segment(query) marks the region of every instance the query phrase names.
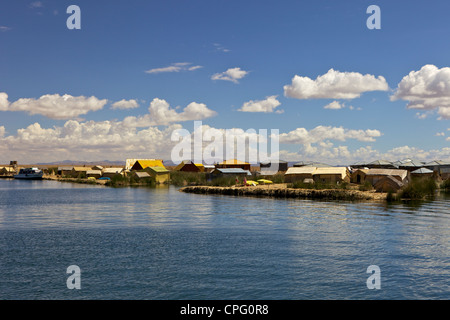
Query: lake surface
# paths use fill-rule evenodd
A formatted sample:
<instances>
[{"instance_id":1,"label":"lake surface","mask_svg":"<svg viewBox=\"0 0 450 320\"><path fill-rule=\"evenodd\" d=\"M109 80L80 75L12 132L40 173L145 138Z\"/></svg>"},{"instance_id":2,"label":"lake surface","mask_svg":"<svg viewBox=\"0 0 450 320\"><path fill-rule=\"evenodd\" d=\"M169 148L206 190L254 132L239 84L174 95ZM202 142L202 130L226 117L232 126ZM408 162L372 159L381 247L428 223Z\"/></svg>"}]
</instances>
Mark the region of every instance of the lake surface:
<instances>
[{"instance_id":1,"label":"lake surface","mask_svg":"<svg viewBox=\"0 0 450 320\"><path fill-rule=\"evenodd\" d=\"M143 299L147 300L202 299L234 300L243 299L293 300L316 299L450 299L450 196L442 194L436 200L410 204L396 204L282 199L186 194L173 187L143 188L118 188L47 181L22 181L0 179L0 299ZM66 270L71 264L80 267L81 289L68 289L66 281L71 276ZM369 289L367 268L373 264L380 268L380 289Z\"/></svg>"}]
</instances>

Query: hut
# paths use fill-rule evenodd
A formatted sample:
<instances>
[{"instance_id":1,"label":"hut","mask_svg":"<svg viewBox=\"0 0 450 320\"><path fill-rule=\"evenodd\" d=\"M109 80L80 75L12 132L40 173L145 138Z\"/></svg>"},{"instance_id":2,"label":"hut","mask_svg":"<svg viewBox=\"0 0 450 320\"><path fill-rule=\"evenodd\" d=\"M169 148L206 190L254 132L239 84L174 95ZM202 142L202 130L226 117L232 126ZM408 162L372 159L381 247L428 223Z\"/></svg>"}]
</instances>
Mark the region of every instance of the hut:
<instances>
[{"instance_id":1,"label":"hut","mask_svg":"<svg viewBox=\"0 0 450 320\"><path fill-rule=\"evenodd\" d=\"M350 182L350 175L349 170L345 167L321 167L316 169L313 173L313 178L314 182L319 183L317 182L324 183L333 183Z\"/></svg>"},{"instance_id":2,"label":"hut","mask_svg":"<svg viewBox=\"0 0 450 320\"><path fill-rule=\"evenodd\" d=\"M72 174L73 166L61 166L57 168L57 174L61 176L71 176Z\"/></svg>"},{"instance_id":3,"label":"hut","mask_svg":"<svg viewBox=\"0 0 450 320\"><path fill-rule=\"evenodd\" d=\"M151 175L147 172L143 171L145 172L137 172L137 171L133 173L133 177L137 180L141 180L150 179L151 177Z\"/></svg>"},{"instance_id":4,"label":"hut","mask_svg":"<svg viewBox=\"0 0 450 320\"><path fill-rule=\"evenodd\" d=\"M439 172L439 174L442 180L445 180L450 179L450 168L441 168Z\"/></svg>"},{"instance_id":5,"label":"hut","mask_svg":"<svg viewBox=\"0 0 450 320\"><path fill-rule=\"evenodd\" d=\"M104 167L99 165L96 165L92 167L92 170L97 170L101 171L105 168Z\"/></svg>"},{"instance_id":6,"label":"hut","mask_svg":"<svg viewBox=\"0 0 450 320\"><path fill-rule=\"evenodd\" d=\"M433 170L437 174L441 174L442 177L442 175L441 173L443 169L450 169L450 163L438 160L434 160L436 161L432 161L425 164L422 166L428 169Z\"/></svg>"},{"instance_id":7,"label":"hut","mask_svg":"<svg viewBox=\"0 0 450 320\"><path fill-rule=\"evenodd\" d=\"M148 167L154 167L158 166L160 167L164 167L163 162L163 160L159 159L127 159L126 161L125 170L136 170L136 171L145 169Z\"/></svg>"},{"instance_id":8,"label":"hut","mask_svg":"<svg viewBox=\"0 0 450 320\"><path fill-rule=\"evenodd\" d=\"M124 168L120 167L115 167L110 168L104 168L102 172L102 177L112 178L116 176L123 176L123 174Z\"/></svg>"},{"instance_id":9,"label":"hut","mask_svg":"<svg viewBox=\"0 0 450 320\"><path fill-rule=\"evenodd\" d=\"M102 171L100 170L88 170L86 173L86 177L88 178L92 177L96 179L100 179L98 178L102 177Z\"/></svg>"},{"instance_id":10,"label":"hut","mask_svg":"<svg viewBox=\"0 0 450 320\"><path fill-rule=\"evenodd\" d=\"M215 168L211 173L210 177L213 179L221 177L242 177L240 178L246 177L250 175L251 177L251 174L249 170L245 170L241 168Z\"/></svg>"},{"instance_id":11,"label":"hut","mask_svg":"<svg viewBox=\"0 0 450 320\"><path fill-rule=\"evenodd\" d=\"M5 176L9 176L14 174L15 172L15 171L14 167L10 166L3 166L5 167L0 167L0 175Z\"/></svg>"},{"instance_id":12,"label":"hut","mask_svg":"<svg viewBox=\"0 0 450 320\"><path fill-rule=\"evenodd\" d=\"M431 170L423 167L421 168L420 168L411 172L411 177L416 178L430 178L434 176L434 172Z\"/></svg>"},{"instance_id":13,"label":"hut","mask_svg":"<svg viewBox=\"0 0 450 320\"><path fill-rule=\"evenodd\" d=\"M230 160L226 160L220 163L215 166L217 168L241 168L241 169L250 171L251 166L250 163L244 162L236 159L232 159Z\"/></svg>"},{"instance_id":14,"label":"hut","mask_svg":"<svg viewBox=\"0 0 450 320\"><path fill-rule=\"evenodd\" d=\"M175 171L192 172L204 172L205 170L204 165L202 164L196 164L194 163L190 160L184 160L174 168Z\"/></svg>"},{"instance_id":15,"label":"hut","mask_svg":"<svg viewBox=\"0 0 450 320\"><path fill-rule=\"evenodd\" d=\"M71 172L71 176L74 178L76 178L85 177L87 172L88 171L93 169L90 167L73 167Z\"/></svg>"},{"instance_id":16,"label":"hut","mask_svg":"<svg viewBox=\"0 0 450 320\"><path fill-rule=\"evenodd\" d=\"M170 179L170 171L164 167L162 166L149 166L145 168L145 171L151 176L155 178L156 183L168 183Z\"/></svg>"},{"instance_id":17,"label":"hut","mask_svg":"<svg viewBox=\"0 0 450 320\"><path fill-rule=\"evenodd\" d=\"M404 184L394 177L392 176L385 176L375 182L374 186L375 190L379 192L396 192L401 189L404 185Z\"/></svg>"},{"instance_id":18,"label":"hut","mask_svg":"<svg viewBox=\"0 0 450 320\"><path fill-rule=\"evenodd\" d=\"M285 182L290 183L301 181L302 182L306 180L304 179L313 179L313 175L316 170L316 167L308 166L303 166L301 167L295 167L287 168L289 169L285 172L284 177Z\"/></svg>"},{"instance_id":19,"label":"hut","mask_svg":"<svg viewBox=\"0 0 450 320\"><path fill-rule=\"evenodd\" d=\"M288 162L283 160L275 160L277 161L272 161L264 162L260 163L260 167L261 171L269 171L286 172L288 169Z\"/></svg>"},{"instance_id":20,"label":"hut","mask_svg":"<svg viewBox=\"0 0 450 320\"><path fill-rule=\"evenodd\" d=\"M136 170L134 171L143 170L149 167L164 167L163 162L163 160L151 159L149 160L137 160L133 165L130 170Z\"/></svg>"},{"instance_id":21,"label":"hut","mask_svg":"<svg viewBox=\"0 0 450 320\"><path fill-rule=\"evenodd\" d=\"M352 183L361 184L365 182L365 178L366 174L369 169L355 169L351 174L351 181Z\"/></svg>"},{"instance_id":22,"label":"hut","mask_svg":"<svg viewBox=\"0 0 450 320\"><path fill-rule=\"evenodd\" d=\"M368 181L374 186L378 180L379 180L387 176L391 176L401 182L405 184L409 181L409 173L407 170L399 169L368 169L370 170L365 170L365 174L364 181Z\"/></svg>"}]
</instances>

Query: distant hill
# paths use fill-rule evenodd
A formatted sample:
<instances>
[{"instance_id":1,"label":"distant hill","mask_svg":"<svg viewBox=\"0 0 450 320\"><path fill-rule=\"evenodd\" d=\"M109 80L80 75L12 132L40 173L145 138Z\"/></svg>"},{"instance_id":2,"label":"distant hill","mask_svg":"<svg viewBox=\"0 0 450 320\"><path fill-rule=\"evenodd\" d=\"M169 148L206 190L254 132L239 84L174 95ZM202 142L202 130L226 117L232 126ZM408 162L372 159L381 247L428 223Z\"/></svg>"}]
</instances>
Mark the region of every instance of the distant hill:
<instances>
[{"instance_id":1,"label":"distant hill","mask_svg":"<svg viewBox=\"0 0 450 320\"><path fill-rule=\"evenodd\" d=\"M45 163L37 163L36 165L50 166L53 165L57 166L58 165L94 165L111 166L115 165L119 166L123 166L125 165L125 161L112 161L108 160L92 161L81 161L67 160L63 160L65 161L60 161Z\"/></svg>"}]
</instances>

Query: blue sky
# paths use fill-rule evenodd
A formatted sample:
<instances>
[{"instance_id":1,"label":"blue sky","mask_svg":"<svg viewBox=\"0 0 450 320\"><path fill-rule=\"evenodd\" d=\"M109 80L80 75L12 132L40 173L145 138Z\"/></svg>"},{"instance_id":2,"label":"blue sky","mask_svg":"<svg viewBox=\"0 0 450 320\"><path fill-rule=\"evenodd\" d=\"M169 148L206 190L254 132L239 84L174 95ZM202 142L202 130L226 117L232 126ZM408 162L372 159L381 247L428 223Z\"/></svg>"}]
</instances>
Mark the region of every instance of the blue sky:
<instances>
[{"instance_id":1,"label":"blue sky","mask_svg":"<svg viewBox=\"0 0 450 320\"><path fill-rule=\"evenodd\" d=\"M207 127L221 129L278 129L283 137L280 157L291 161L314 160L336 164L383 158L394 161L405 157L450 160L450 65L450 24L448 17L450 3L442 1L233 1L78 1L44 0L40 1L4 0L0 5L0 163L6 163L15 158L21 162L37 161L123 159L132 157L168 158L172 144L167 143L173 130L183 128L192 131L194 120L201 120ZM81 8L81 30L68 30L66 8L74 3ZM365 12L370 5L378 5L381 11L381 30L367 29L366 20L372 15ZM113 108L113 104L123 99L130 109ZM294 88L293 79L297 75L302 85ZM177 115L193 102L188 114ZM285 93L289 85L297 95ZM339 98L350 92L354 92L350 98ZM312 95L311 84L318 85ZM148 113L152 101L154 113ZM242 111L245 103L248 107L247 113ZM65 103L74 97L75 103ZM128 117L127 128L122 127Z\"/></svg>"}]
</instances>

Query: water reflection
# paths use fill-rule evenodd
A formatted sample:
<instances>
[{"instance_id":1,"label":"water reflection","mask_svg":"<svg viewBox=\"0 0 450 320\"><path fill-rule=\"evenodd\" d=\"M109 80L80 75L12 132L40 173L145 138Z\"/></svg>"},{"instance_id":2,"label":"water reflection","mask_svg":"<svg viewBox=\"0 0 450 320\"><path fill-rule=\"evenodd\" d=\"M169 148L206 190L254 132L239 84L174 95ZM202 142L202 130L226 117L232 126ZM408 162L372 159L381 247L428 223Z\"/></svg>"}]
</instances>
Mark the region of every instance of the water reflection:
<instances>
[{"instance_id":1,"label":"water reflection","mask_svg":"<svg viewBox=\"0 0 450 320\"><path fill-rule=\"evenodd\" d=\"M373 264L380 266L384 280L382 291L369 293L376 298L398 298L449 297L449 265L450 219L449 200L446 194L433 201L423 201L419 205L403 203L324 201L186 194L171 186L116 188L45 181L29 184L0 181L0 224L1 234L0 253L10 261L18 261L15 251L20 250L20 257L32 264L38 262L46 268L46 254L53 255L54 260L61 261L61 252L68 248L66 258L75 257L93 268L108 264L114 271L107 276L117 274L115 281L123 284L120 288L94 289L102 297L122 298L128 294L133 298L146 297L151 292L151 298L162 298L299 299L368 298L366 267ZM26 243L39 243L37 247L14 246L17 238L25 238ZM7 269L10 279L16 279L18 272ZM23 271L21 262L16 267Z\"/></svg>"}]
</instances>

